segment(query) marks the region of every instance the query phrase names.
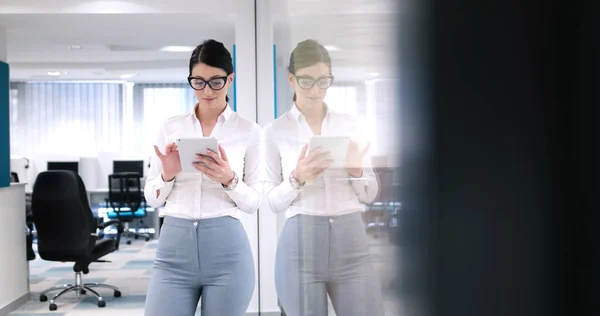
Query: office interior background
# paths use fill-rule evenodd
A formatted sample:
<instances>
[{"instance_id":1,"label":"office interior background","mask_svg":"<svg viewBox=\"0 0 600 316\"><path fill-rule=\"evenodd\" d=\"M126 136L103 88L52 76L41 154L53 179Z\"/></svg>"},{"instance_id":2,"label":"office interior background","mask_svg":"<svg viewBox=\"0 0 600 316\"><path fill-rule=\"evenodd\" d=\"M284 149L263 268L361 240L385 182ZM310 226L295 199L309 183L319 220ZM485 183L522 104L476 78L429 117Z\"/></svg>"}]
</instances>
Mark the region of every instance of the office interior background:
<instances>
[{"instance_id":1,"label":"office interior background","mask_svg":"<svg viewBox=\"0 0 600 316\"><path fill-rule=\"evenodd\" d=\"M410 314L410 302L400 302L395 296L399 246L392 237L402 202L394 193L399 185L399 130L394 122L398 114L398 72L395 37L398 8L393 0L285 0L273 1L227 0L215 2L179 0L167 1L152 0L100 1L61 0L50 2L8 0L0 3L0 59L9 65L8 117L2 119L9 125L10 145L10 169L20 180L26 200L39 173L52 168L74 168L83 179L95 216L107 221L110 208L106 202L110 175L121 168L147 175L157 128L166 117L190 111L196 102L193 91L186 82L189 57L194 47L209 37L223 42L233 55L236 77L229 92L230 106L242 116L263 126L292 108L292 92L287 76L289 57L296 44L306 39L316 39L328 49L332 57L334 82L327 92L326 102L332 109L359 116L366 126L374 165L379 175L381 192L375 202L365 206L364 220L383 293L387 315ZM104 294L107 307L98 310L93 299L71 297L57 298L57 315L119 314L142 315L143 301L159 231L156 211L148 207L142 224L137 221L131 224L152 236L151 240L134 239L129 246L122 239L120 249L106 257L112 263L93 263L84 278L96 279L121 288L122 298ZM3 256L0 265L4 280L0 286L0 314L25 315L48 312L48 302L39 302L39 291L73 277L72 264L44 262L39 256L29 262L18 256L7 259ZM248 314L281 315L274 284L274 261L278 235L286 218L261 208L257 214L245 216L242 220L250 239L255 261L257 283ZM4 222L0 235L13 240L25 239L24 228ZM21 212L24 220L26 203L18 191L13 212ZM20 253L20 243L2 245L4 253Z\"/></svg>"}]
</instances>

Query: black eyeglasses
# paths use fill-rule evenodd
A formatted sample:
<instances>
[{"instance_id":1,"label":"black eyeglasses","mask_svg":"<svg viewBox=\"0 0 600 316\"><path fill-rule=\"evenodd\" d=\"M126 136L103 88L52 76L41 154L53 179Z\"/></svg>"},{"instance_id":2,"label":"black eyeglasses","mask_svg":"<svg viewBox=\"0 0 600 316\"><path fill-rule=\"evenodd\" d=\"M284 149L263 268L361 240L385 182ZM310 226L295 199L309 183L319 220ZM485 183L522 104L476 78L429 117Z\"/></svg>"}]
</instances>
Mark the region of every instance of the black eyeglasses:
<instances>
[{"instance_id":1,"label":"black eyeglasses","mask_svg":"<svg viewBox=\"0 0 600 316\"><path fill-rule=\"evenodd\" d=\"M195 77L190 77L192 76L188 77L188 82L193 89L196 90L202 90L206 87L207 83L209 87L213 90L220 90L224 88L227 80L228 76L216 77L212 78L208 81L201 78Z\"/></svg>"},{"instance_id":2,"label":"black eyeglasses","mask_svg":"<svg viewBox=\"0 0 600 316\"><path fill-rule=\"evenodd\" d=\"M334 78L333 76L325 76L317 78L316 79L311 77L305 76L294 76L296 79L296 81L300 87L307 90L312 88L315 84L321 89L326 89L330 87L333 82Z\"/></svg>"}]
</instances>

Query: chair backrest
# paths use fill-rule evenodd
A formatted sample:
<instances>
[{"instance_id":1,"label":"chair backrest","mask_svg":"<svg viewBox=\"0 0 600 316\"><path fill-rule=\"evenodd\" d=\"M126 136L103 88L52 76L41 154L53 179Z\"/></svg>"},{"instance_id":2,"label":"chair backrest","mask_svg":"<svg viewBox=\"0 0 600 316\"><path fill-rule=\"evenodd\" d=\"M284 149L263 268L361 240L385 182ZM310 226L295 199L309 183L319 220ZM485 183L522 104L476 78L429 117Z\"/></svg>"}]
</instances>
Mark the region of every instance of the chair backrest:
<instances>
[{"instance_id":1,"label":"chair backrest","mask_svg":"<svg viewBox=\"0 0 600 316\"><path fill-rule=\"evenodd\" d=\"M125 172L121 173L116 173L109 175L109 193L108 200L110 206L117 215L117 218L124 220L129 220L133 218L133 214L138 210L142 202L143 196L141 189L140 173L132 172ZM128 208L127 210L123 210L123 208Z\"/></svg>"},{"instance_id":2,"label":"chair backrest","mask_svg":"<svg viewBox=\"0 0 600 316\"><path fill-rule=\"evenodd\" d=\"M19 177L17 173L15 172L11 172L10 175L10 182L16 183L20 182L19 179Z\"/></svg>"},{"instance_id":3,"label":"chair backrest","mask_svg":"<svg viewBox=\"0 0 600 316\"><path fill-rule=\"evenodd\" d=\"M91 234L96 234L96 224L88 200L84 183L78 175L71 171L56 170L42 172L38 175L34 184L32 195L32 211L38 239L38 252L42 259L54 261L75 261L84 260L91 255L97 239Z\"/></svg>"}]
</instances>

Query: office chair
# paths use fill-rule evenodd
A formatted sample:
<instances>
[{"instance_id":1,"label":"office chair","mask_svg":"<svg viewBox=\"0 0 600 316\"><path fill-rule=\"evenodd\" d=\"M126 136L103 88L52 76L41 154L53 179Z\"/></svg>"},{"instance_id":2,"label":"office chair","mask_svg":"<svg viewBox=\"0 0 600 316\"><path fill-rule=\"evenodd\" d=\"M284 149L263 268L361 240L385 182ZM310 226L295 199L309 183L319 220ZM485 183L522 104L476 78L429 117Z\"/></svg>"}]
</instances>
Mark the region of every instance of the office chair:
<instances>
[{"instance_id":1,"label":"office chair","mask_svg":"<svg viewBox=\"0 0 600 316\"><path fill-rule=\"evenodd\" d=\"M47 293L56 290L62 290L50 300L49 310L53 311L57 309L55 302L57 298L68 292L75 291L77 295L84 294L88 291L94 294L98 299L97 303L98 307L105 307L106 303L97 291L91 288L100 287L112 289L115 297L120 297L121 293L118 288L110 285L95 283L83 283L82 274L89 274L89 264L93 262L108 262L99 259L108 254L117 250L120 234L114 239L98 240L97 229L103 229L111 225L117 226L117 231L122 231L119 221L110 221L97 225L90 207L84 183L76 173L69 171L56 170L43 172L38 175L34 184L32 196L32 208L34 220L37 229L38 245L38 254L44 260L62 262L74 262L75 283L51 288L40 293L40 302L48 301Z\"/></svg>"},{"instance_id":2,"label":"office chair","mask_svg":"<svg viewBox=\"0 0 600 316\"><path fill-rule=\"evenodd\" d=\"M143 194L141 190L141 183L139 173L133 172L123 172L109 175L109 190L107 202L107 208L112 209L107 214L109 219L115 219L123 223L124 231L123 236L133 236L135 240L139 237L144 237L146 241L150 241L150 235L130 230L129 224L135 219L143 219L146 215L146 211L145 207L140 208L143 201ZM131 244L131 240L127 240L127 244Z\"/></svg>"}]
</instances>

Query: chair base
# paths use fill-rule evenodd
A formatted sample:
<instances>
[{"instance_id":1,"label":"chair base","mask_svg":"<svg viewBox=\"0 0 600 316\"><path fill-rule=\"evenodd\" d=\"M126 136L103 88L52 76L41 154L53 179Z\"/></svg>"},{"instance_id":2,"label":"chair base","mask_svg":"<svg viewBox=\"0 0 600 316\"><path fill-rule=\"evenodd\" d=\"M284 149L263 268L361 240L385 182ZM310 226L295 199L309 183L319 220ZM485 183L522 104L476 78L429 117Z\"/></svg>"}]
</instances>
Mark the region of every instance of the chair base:
<instances>
[{"instance_id":1,"label":"chair base","mask_svg":"<svg viewBox=\"0 0 600 316\"><path fill-rule=\"evenodd\" d=\"M133 231L130 227L129 222L123 222L123 231L121 234L121 238L126 237L132 237L133 239L137 239L141 237L145 239L145 241L149 241L151 237L150 234L143 233L139 233L133 229ZM131 244L131 240L127 240L127 245Z\"/></svg>"},{"instance_id":2,"label":"chair base","mask_svg":"<svg viewBox=\"0 0 600 316\"><path fill-rule=\"evenodd\" d=\"M133 239L137 239L140 237L144 238L146 240L144 241L149 241L151 237L150 238L150 234L133 232L131 231L125 231L121 234L121 238L126 237L132 237ZM126 244L131 244L131 240L127 240Z\"/></svg>"},{"instance_id":3,"label":"chair base","mask_svg":"<svg viewBox=\"0 0 600 316\"><path fill-rule=\"evenodd\" d=\"M76 272L75 279L75 284L67 284L55 287L50 288L45 290L40 293L40 301L44 302L48 300L47 293L54 291L61 290L60 292L52 297L49 302L49 307L50 311L57 310L57 306L55 300L59 297L65 294L73 291L77 293L77 296L84 295L89 291L97 297L97 305L101 308L106 306L106 303L100 294L93 289L95 287L108 288L114 290L113 297L121 297L121 292L117 287L110 285L98 283L82 283L82 272Z\"/></svg>"}]
</instances>

